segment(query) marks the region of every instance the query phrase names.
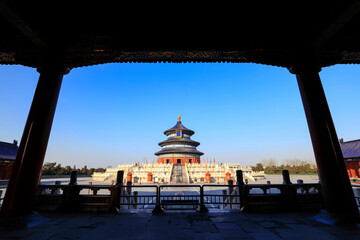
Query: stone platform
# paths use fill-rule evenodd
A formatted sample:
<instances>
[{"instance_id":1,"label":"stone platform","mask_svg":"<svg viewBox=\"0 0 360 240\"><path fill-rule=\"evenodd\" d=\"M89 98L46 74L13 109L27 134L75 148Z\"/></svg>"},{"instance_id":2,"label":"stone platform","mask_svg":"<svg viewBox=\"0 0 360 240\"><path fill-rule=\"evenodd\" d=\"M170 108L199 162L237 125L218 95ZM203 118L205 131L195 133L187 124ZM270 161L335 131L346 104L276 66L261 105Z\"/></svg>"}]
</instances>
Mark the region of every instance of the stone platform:
<instances>
[{"instance_id":1,"label":"stone platform","mask_svg":"<svg viewBox=\"0 0 360 240\"><path fill-rule=\"evenodd\" d=\"M112 214L81 214L49 213L35 214L23 220L24 225L20 227L19 225L7 226L10 222L1 222L0 239L87 239L161 239L202 239L206 240L235 239L260 239L273 240L277 239L308 240L334 239L349 240L357 239L360 235L360 224L341 222L337 222L323 213L312 214L306 213L248 214L236 212L210 212L201 214L193 212L167 212L161 215L154 215L147 212Z\"/></svg>"}]
</instances>

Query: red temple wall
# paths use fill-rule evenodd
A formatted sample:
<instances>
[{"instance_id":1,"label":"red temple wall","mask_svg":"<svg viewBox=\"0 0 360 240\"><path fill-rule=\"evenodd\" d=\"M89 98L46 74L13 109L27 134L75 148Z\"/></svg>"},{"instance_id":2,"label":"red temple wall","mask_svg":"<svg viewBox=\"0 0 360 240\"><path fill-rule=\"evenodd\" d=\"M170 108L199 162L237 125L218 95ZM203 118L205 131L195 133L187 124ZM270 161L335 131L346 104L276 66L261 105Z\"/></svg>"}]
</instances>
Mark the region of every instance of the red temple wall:
<instances>
[{"instance_id":1,"label":"red temple wall","mask_svg":"<svg viewBox=\"0 0 360 240\"><path fill-rule=\"evenodd\" d=\"M345 161L346 168L349 176L349 178L360 178L360 161Z\"/></svg>"},{"instance_id":2,"label":"red temple wall","mask_svg":"<svg viewBox=\"0 0 360 240\"><path fill-rule=\"evenodd\" d=\"M12 167L13 167L13 163L11 161L10 163L6 162L1 162L0 165L0 180L9 179L10 179Z\"/></svg>"},{"instance_id":3,"label":"red temple wall","mask_svg":"<svg viewBox=\"0 0 360 240\"><path fill-rule=\"evenodd\" d=\"M181 161L181 165L185 165L187 163L201 163L200 158L198 157L166 157L162 158L158 158L157 163L163 163L161 164L167 163L167 160L169 160L169 163L176 164L178 163L178 159L182 160Z\"/></svg>"}]
</instances>

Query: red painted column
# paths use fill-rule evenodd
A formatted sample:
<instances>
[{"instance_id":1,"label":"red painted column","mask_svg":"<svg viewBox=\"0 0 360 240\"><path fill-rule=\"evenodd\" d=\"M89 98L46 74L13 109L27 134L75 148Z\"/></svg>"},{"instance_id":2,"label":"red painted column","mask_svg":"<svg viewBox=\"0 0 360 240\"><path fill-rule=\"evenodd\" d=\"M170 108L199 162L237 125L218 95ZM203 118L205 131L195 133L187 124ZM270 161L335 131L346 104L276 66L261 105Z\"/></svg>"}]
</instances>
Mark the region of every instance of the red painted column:
<instances>
[{"instance_id":1,"label":"red painted column","mask_svg":"<svg viewBox=\"0 0 360 240\"><path fill-rule=\"evenodd\" d=\"M147 179L148 182L152 182L153 180L153 174L151 172L147 174L148 178Z\"/></svg>"},{"instance_id":2,"label":"red painted column","mask_svg":"<svg viewBox=\"0 0 360 240\"><path fill-rule=\"evenodd\" d=\"M57 61L49 61L48 65L40 70L40 75L32 103L25 126L17 155L3 204L1 211L1 217L5 218L9 217L13 217L30 214L32 210L33 201L35 197L41 174L42 167L54 116L55 111L65 68Z\"/></svg>"},{"instance_id":3,"label":"red painted column","mask_svg":"<svg viewBox=\"0 0 360 240\"><path fill-rule=\"evenodd\" d=\"M211 175L208 171L205 175L205 181L210 183L211 181Z\"/></svg>"},{"instance_id":4,"label":"red painted column","mask_svg":"<svg viewBox=\"0 0 360 240\"><path fill-rule=\"evenodd\" d=\"M351 162L351 166L350 164L351 168L350 171L351 175L351 179L352 178L356 177L355 169L354 162Z\"/></svg>"},{"instance_id":5,"label":"red painted column","mask_svg":"<svg viewBox=\"0 0 360 240\"><path fill-rule=\"evenodd\" d=\"M5 164L4 163L0 163L0 180L5 179L6 172L5 171Z\"/></svg>"},{"instance_id":6,"label":"red painted column","mask_svg":"<svg viewBox=\"0 0 360 240\"><path fill-rule=\"evenodd\" d=\"M132 174L133 173L129 172L127 174L127 182L131 181L130 182L133 180L132 179Z\"/></svg>"},{"instance_id":7,"label":"red painted column","mask_svg":"<svg viewBox=\"0 0 360 240\"><path fill-rule=\"evenodd\" d=\"M229 180L231 180L231 173L230 172L226 172L226 178L227 182Z\"/></svg>"},{"instance_id":8,"label":"red painted column","mask_svg":"<svg viewBox=\"0 0 360 240\"><path fill-rule=\"evenodd\" d=\"M350 162L345 162L345 166L349 177L350 179L351 175L350 171L351 167L349 163Z\"/></svg>"},{"instance_id":9,"label":"red painted column","mask_svg":"<svg viewBox=\"0 0 360 240\"><path fill-rule=\"evenodd\" d=\"M344 160L336 132L321 81L318 73L320 69L304 61L305 65L298 64L292 67L290 72L295 73L297 80L306 116L311 138L319 174L319 178L321 183L325 204L328 211L340 215L355 216L359 214L350 182L346 169Z\"/></svg>"},{"instance_id":10,"label":"red painted column","mask_svg":"<svg viewBox=\"0 0 360 240\"><path fill-rule=\"evenodd\" d=\"M11 173L10 174L11 168L9 168L9 167L11 163L5 163L4 168L4 175L3 175L4 177L2 178L6 179L10 179Z\"/></svg>"}]
</instances>

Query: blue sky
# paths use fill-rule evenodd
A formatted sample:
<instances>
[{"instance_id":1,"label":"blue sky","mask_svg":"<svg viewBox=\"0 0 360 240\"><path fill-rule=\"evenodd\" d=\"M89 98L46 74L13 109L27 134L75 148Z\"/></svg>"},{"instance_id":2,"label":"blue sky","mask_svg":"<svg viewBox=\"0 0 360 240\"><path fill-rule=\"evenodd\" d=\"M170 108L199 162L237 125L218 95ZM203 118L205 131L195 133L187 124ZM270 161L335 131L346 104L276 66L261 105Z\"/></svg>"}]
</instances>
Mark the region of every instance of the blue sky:
<instances>
[{"instance_id":1,"label":"blue sky","mask_svg":"<svg viewBox=\"0 0 360 240\"><path fill-rule=\"evenodd\" d=\"M154 153L160 149L157 143L166 139L162 132L176 124L178 114L182 117L182 124L196 132L192 139L200 142L199 150L205 153L204 158L215 158L217 162L232 162L247 165L253 165L265 158L275 158L279 163L291 158L313 161L314 157L304 112L295 76L283 68L254 64L202 64L198 63L176 64L165 63L149 64L101 64L100 65L74 69L64 77L47 151L45 162L57 162L63 165L97 167L115 166L120 163L156 160ZM360 87L360 68L355 65L338 65L322 69L320 74L338 135L346 141L360 138L359 111L358 107ZM14 138L20 140L39 75L35 69L19 66L8 66L0 65L0 141L12 142Z\"/></svg>"}]
</instances>

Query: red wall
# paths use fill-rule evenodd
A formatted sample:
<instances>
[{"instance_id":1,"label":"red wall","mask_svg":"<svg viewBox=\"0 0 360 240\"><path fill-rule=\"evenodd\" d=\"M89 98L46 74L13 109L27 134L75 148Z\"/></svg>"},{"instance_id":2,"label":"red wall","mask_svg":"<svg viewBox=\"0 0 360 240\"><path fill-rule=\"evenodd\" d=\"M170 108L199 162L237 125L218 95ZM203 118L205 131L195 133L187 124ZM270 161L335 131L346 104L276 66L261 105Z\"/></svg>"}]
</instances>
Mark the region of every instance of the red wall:
<instances>
[{"instance_id":1,"label":"red wall","mask_svg":"<svg viewBox=\"0 0 360 240\"><path fill-rule=\"evenodd\" d=\"M169 159L169 163L177 164L177 160L180 159L181 159L181 165L185 165L185 163L189 163L189 161L190 159L192 163L200 163L200 158L198 157L166 157L164 158L158 158L157 163L167 163L168 158Z\"/></svg>"},{"instance_id":2,"label":"red wall","mask_svg":"<svg viewBox=\"0 0 360 240\"><path fill-rule=\"evenodd\" d=\"M349 178L360 178L360 161L345 161L346 168L349 176Z\"/></svg>"},{"instance_id":3,"label":"red wall","mask_svg":"<svg viewBox=\"0 0 360 240\"><path fill-rule=\"evenodd\" d=\"M13 168L13 163L11 163L1 162L0 165L0 180L9 179L11 174L12 166Z\"/></svg>"}]
</instances>

